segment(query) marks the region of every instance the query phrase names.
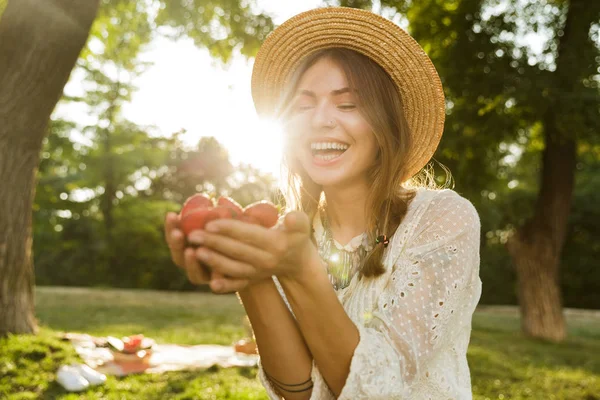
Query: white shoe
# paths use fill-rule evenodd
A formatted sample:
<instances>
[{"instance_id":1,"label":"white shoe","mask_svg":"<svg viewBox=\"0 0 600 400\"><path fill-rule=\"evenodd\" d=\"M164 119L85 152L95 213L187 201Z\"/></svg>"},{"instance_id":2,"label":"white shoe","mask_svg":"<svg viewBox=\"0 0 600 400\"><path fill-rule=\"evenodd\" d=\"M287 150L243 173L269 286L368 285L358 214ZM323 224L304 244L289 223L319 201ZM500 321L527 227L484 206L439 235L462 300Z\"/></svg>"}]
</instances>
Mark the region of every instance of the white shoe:
<instances>
[{"instance_id":1,"label":"white shoe","mask_svg":"<svg viewBox=\"0 0 600 400\"><path fill-rule=\"evenodd\" d=\"M77 369L70 366L63 365L58 370L56 379L59 384L64 387L67 391L72 392L77 391L81 391L89 387L89 382L79 373Z\"/></svg>"},{"instance_id":2,"label":"white shoe","mask_svg":"<svg viewBox=\"0 0 600 400\"><path fill-rule=\"evenodd\" d=\"M100 373L96 371L87 365L85 364L73 364L70 366L77 370L77 371L82 377L88 381L90 385L98 385L102 384L106 382L106 375Z\"/></svg>"}]
</instances>

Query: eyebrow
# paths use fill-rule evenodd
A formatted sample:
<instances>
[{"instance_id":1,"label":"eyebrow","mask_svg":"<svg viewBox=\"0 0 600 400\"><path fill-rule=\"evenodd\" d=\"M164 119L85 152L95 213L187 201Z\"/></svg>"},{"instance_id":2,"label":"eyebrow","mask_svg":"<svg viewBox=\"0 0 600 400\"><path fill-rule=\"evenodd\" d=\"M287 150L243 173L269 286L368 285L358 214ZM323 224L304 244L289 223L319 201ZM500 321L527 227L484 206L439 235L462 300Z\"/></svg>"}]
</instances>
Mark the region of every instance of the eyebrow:
<instances>
[{"instance_id":1,"label":"eyebrow","mask_svg":"<svg viewBox=\"0 0 600 400\"><path fill-rule=\"evenodd\" d=\"M348 87L343 87L345 88L337 89L330 92L334 96L338 96L347 93L352 93L357 91ZM301 89L303 90L299 90L297 94L300 95L304 95L309 97L316 98L316 94L313 92L309 90Z\"/></svg>"}]
</instances>

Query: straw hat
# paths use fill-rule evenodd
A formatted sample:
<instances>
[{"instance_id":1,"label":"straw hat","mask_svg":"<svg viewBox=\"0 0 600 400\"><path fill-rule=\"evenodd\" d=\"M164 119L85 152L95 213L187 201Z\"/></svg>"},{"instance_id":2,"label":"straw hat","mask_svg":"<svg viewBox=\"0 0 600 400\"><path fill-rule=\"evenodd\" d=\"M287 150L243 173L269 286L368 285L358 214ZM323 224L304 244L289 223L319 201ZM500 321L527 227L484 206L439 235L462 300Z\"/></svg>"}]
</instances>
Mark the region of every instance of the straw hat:
<instances>
[{"instance_id":1,"label":"straw hat","mask_svg":"<svg viewBox=\"0 0 600 400\"><path fill-rule=\"evenodd\" d=\"M392 22L369 11L343 7L325 7L303 12L284 22L267 37L256 56L252 77L252 95L258 115L266 118L273 117L281 100L283 90L295 69L304 58L317 51L333 47L341 47L351 49L369 57L381 66L391 77L396 84L403 102L404 111L413 141L407 166L408 178L414 175L429 162L439 143L443 132L445 113L445 102L441 81L433 64L422 48L408 33Z\"/></svg>"}]
</instances>

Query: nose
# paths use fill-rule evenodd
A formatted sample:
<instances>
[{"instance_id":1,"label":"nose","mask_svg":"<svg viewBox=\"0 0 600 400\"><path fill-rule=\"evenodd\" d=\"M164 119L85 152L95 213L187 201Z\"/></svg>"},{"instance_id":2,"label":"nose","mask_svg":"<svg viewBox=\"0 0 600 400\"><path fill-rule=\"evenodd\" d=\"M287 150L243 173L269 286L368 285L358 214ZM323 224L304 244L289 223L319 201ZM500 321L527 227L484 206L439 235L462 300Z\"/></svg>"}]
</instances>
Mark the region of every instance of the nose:
<instances>
[{"instance_id":1,"label":"nose","mask_svg":"<svg viewBox=\"0 0 600 400\"><path fill-rule=\"evenodd\" d=\"M312 115L311 123L313 129L317 130L326 129L332 129L335 125L335 118L334 111L330 104L326 101L322 101L316 105Z\"/></svg>"}]
</instances>

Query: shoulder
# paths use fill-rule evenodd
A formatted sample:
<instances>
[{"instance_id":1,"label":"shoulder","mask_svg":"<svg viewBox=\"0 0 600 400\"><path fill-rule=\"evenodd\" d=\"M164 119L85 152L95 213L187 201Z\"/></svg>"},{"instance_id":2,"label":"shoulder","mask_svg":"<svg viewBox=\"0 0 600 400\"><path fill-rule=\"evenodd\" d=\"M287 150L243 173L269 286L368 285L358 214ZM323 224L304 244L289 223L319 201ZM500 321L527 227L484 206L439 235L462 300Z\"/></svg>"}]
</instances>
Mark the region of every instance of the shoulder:
<instances>
[{"instance_id":1,"label":"shoulder","mask_svg":"<svg viewBox=\"0 0 600 400\"><path fill-rule=\"evenodd\" d=\"M451 189L446 189L436 190L424 188L419 188L415 199L421 209L420 224L430 225L431 224L443 224L449 227L454 227L470 229L480 229L480 219L477 211L471 201Z\"/></svg>"}]
</instances>

